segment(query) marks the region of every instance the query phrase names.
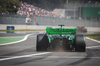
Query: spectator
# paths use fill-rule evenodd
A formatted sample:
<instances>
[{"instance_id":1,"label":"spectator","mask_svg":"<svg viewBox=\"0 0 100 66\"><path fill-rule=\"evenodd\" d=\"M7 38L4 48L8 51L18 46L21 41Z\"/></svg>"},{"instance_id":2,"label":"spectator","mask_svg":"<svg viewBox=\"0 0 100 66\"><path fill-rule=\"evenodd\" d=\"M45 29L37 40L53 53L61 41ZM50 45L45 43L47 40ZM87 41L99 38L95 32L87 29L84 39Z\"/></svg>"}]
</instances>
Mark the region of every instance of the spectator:
<instances>
[{"instance_id":1,"label":"spectator","mask_svg":"<svg viewBox=\"0 0 100 66\"><path fill-rule=\"evenodd\" d=\"M19 15L25 15L30 16L31 15L44 16L48 16L57 17L57 15L53 14L53 13L48 11L35 6L28 4L25 2L23 3L21 0L21 7L20 7L18 12L16 13Z\"/></svg>"}]
</instances>

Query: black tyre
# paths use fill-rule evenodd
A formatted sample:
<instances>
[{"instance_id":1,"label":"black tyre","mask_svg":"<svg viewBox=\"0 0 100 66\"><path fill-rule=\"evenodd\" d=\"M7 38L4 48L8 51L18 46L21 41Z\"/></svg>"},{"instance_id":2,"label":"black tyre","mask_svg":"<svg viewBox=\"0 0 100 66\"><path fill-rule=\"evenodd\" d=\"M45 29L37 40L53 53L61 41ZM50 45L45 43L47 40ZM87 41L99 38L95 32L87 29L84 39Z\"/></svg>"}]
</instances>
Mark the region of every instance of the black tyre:
<instances>
[{"instance_id":1,"label":"black tyre","mask_svg":"<svg viewBox=\"0 0 100 66\"><path fill-rule=\"evenodd\" d=\"M84 38L84 35L76 35L75 42L75 51L81 52L85 52L86 50L86 46Z\"/></svg>"},{"instance_id":2,"label":"black tyre","mask_svg":"<svg viewBox=\"0 0 100 66\"><path fill-rule=\"evenodd\" d=\"M36 51L47 51L48 45L49 45L49 41L47 35L45 34L41 34L37 35L37 36L36 49Z\"/></svg>"}]
</instances>

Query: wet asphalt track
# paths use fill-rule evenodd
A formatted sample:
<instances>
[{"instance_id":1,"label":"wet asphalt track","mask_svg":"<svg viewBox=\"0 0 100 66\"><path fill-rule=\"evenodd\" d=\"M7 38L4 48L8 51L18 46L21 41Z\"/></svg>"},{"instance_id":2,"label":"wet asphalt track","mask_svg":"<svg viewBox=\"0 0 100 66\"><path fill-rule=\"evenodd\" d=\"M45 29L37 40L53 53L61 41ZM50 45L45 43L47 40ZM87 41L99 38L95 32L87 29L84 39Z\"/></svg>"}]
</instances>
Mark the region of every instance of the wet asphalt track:
<instances>
[{"instance_id":1,"label":"wet asphalt track","mask_svg":"<svg viewBox=\"0 0 100 66\"><path fill-rule=\"evenodd\" d=\"M60 50L59 52L53 52L41 55L30 56L28 57L24 57L12 59L1 61L0 62L0 66L100 66L100 48L90 48L92 49L87 48L86 52L76 52L64 51ZM38 32L33 32L32 35L29 36L27 40L22 42L9 45L4 46L0 46L0 59L9 58L11 58L17 56L17 57L22 56L28 55L42 53L46 53L44 52L38 52L34 49L36 49L36 35L40 33ZM0 37L8 36L6 37L13 36L23 36L27 35L25 33L23 34L24 33L16 34L17 33L10 34L4 33L0 33ZM100 45L100 43L99 43L86 39L86 43L87 47Z\"/></svg>"}]
</instances>

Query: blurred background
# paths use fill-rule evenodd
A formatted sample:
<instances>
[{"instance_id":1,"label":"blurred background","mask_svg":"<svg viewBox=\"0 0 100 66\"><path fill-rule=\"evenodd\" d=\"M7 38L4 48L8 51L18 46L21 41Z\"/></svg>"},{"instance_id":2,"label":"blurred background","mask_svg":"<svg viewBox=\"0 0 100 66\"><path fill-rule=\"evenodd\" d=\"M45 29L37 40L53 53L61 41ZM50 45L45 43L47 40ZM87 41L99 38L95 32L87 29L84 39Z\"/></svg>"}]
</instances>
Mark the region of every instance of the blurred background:
<instances>
[{"instance_id":1,"label":"blurred background","mask_svg":"<svg viewBox=\"0 0 100 66\"><path fill-rule=\"evenodd\" d=\"M26 23L29 25L49 25L53 26L54 24L54 26L60 24L65 24L67 26L79 26L79 25L87 27L100 27L100 1L98 0L0 0L0 24L7 24L22 25L26 25ZM28 18L28 22L27 20Z\"/></svg>"}]
</instances>

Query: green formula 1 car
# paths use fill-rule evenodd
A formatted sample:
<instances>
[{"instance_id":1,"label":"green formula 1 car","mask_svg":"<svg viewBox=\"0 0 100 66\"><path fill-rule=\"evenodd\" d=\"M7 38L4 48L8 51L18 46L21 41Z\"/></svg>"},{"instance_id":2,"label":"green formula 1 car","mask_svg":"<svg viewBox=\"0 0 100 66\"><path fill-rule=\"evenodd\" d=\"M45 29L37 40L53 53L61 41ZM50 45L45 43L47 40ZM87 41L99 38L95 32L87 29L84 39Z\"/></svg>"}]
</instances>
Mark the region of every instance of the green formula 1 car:
<instances>
[{"instance_id":1,"label":"green formula 1 car","mask_svg":"<svg viewBox=\"0 0 100 66\"><path fill-rule=\"evenodd\" d=\"M78 34L76 34L76 30L78 29L65 29L61 26L65 26L63 25L58 25L62 27L58 28L46 28L46 33L44 34L39 34L37 35L36 48L37 51L49 51L47 50L51 51L49 50L54 50L58 48L58 50L61 46L64 50L73 50L81 52L85 52L86 50L86 46L84 38L84 35Z\"/></svg>"}]
</instances>

